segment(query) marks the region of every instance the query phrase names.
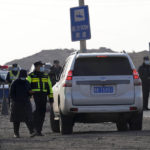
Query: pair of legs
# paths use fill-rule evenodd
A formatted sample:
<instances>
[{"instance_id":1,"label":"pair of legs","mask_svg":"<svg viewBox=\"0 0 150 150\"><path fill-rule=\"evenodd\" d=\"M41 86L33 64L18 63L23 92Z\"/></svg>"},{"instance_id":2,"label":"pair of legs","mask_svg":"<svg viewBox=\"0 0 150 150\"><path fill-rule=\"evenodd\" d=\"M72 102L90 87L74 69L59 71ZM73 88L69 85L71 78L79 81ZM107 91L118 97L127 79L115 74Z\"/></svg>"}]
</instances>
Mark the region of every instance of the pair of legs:
<instances>
[{"instance_id":1,"label":"pair of legs","mask_svg":"<svg viewBox=\"0 0 150 150\"><path fill-rule=\"evenodd\" d=\"M33 119L34 127L37 133L37 134L41 135L42 129L45 118L46 108L47 98L47 94L45 93L38 93L34 94L34 99L36 107L36 109L34 113L33 114Z\"/></svg>"},{"instance_id":2,"label":"pair of legs","mask_svg":"<svg viewBox=\"0 0 150 150\"><path fill-rule=\"evenodd\" d=\"M150 89L149 85L142 84L144 85L142 85L143 95L143 108L144 110L148 110L148 102Z\"/></svg>"},{"instance_id":3,"label":"pair of legs","mask_svg":"<svg viewBox=\"0 0 150 150\"><path fill-rule=\"evenodd\" d=\"M20 122L13 122L14 130L14 134L19 137L19 134ZM30 121L26 121L25 123L27 126L29 130L30 134L32 134L34 132L33 127L33 123Z\"/></svg>"}]
</instances>

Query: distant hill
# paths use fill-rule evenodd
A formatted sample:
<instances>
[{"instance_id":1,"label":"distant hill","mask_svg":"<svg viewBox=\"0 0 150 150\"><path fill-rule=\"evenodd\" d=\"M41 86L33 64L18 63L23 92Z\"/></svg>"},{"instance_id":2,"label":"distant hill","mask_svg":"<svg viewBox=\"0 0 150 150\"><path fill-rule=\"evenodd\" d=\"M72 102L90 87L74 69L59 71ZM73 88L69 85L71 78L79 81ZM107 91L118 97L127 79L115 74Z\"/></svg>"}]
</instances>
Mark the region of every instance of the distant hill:
<instances>
[{"instance_id":1,"label":"distant hill","mask_svg":"<svg viewBox=\"0 0 150 150\"><path fill-rule=\"evenodd\" d=\"M14 60L7 63L6 64L6 65L10 65L14 63L18 63L21 67L21 68L26 69L30 69L31 65L35 62L41 60L43 62L49 62L53 63L53 60L58 59L62 65L63 63L64 65L65 60L71 53L75 51L74 49L56 49L52 50L42 50L42 51L31 56L26 57L21 59ZM143 51L138 53L132 52L134 53L129 53L129 54L132 59L134 64L135 64L136 68L138 68L142 63L144 55L145 56L149 55L149 52L147 51ZM107 53L111 52L115 53L116 52L112 50L104 47L102 47L98 49L88 49L88 52L98 52L96 53L103 52L109 52Z\"/></svg>"}]
</instances>

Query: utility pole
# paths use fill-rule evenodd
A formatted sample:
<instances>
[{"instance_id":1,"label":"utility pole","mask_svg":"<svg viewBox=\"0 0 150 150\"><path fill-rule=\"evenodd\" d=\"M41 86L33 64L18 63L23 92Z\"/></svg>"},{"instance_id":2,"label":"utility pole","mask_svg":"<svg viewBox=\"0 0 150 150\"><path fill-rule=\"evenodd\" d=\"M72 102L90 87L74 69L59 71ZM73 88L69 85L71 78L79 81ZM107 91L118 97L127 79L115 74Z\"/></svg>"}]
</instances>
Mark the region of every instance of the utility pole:
<instances>
[{"instance_id":1,"label":"utility pole","mask_svg":"<svg viewBox=\"0 0 150 150\"><path fill-rule=\"evenodd\" d=\"M149 43L149 55L150 53L150 41Z\"/></svg>"},{"instance_id":2,"label":"utility pole","mask_svg":"<svg viewBox=\"0 0 150 150\"><path fill-rule=\"evenodd\" d=\"M86 40L81 40L80 43L80 51L81 53L85 53L87 51L86 48ZM84 5L84 0L79 0L79 6L84 6L85 4Z\"/></svg>"}]
</instances>

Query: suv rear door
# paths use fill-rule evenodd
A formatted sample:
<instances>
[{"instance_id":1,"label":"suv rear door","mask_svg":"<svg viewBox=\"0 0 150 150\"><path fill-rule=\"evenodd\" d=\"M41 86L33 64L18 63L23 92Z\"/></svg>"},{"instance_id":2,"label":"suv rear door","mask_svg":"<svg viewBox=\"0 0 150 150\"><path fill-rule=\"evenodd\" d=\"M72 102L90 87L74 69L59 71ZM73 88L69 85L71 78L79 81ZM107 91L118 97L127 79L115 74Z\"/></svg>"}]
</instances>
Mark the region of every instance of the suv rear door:
<instances>
[{"instance_id":1,"label":"suv rear door","mask_svg":"<svg viewBox=\"0 0 150 150\"><path fill-rule=\"evenodd\" d=\"M76 105L108 105L122 105L126 104L126 105L135 103L134 102L134 90L133 75L132 71L131 66L127 57L123 56L95 56L91 57L81 57L77 58L74 67L72 85L72 96L73 104Z\"/></svg>"}]
</instances>

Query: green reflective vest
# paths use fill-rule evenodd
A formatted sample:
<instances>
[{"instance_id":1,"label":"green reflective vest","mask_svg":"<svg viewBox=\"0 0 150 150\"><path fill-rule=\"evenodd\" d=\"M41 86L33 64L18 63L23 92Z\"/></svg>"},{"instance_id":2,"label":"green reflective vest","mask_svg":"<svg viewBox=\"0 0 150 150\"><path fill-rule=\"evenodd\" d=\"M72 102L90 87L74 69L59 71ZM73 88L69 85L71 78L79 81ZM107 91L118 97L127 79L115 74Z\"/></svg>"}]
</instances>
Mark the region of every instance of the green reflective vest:
<instances>
[{"instance_id":1,"label":"green reflective vest","mask_svg":"<svg viewBox=\"0 0 150 150\"><path fill-rule=\"evenodd\" d=\"M27 78L27 79L31 85L32 91L37 92L41 92L48 93L46 94L50 97L48 98L53 98L53 96L52 85L49 77L48 74L43 73L43 75L41 76L36 75L34 72L32 73L30 73Z\"/></svg>"},{"instance_id":2,"label":"green reflective vest","mask_svg":"<svg viewBox=\"0 0 150 150\"><path fill-rule=\"evenodd\" d=\"M10 76L10 80L12 81L16 80L19 76L20 73L19 70L15 76L12 71L9 72Z\"/></svg>"}]
</instances>

